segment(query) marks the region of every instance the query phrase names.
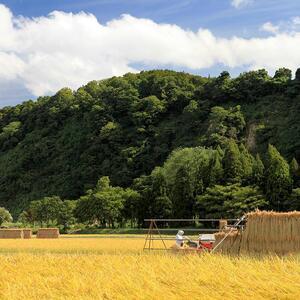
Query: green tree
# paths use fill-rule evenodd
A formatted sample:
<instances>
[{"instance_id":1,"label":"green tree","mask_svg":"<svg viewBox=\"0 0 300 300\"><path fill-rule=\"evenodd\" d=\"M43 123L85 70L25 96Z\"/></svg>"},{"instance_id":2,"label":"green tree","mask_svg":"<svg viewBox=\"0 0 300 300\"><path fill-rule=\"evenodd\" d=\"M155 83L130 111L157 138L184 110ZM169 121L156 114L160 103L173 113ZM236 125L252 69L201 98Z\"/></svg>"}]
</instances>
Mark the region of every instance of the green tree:
<instances>
[{"instance_id":1,"label":"green tree","mask_svg":"<svg viewBox=\"0 0 300 300\"><path fill-rule=\"evenodd\" d=\"M297 189L293 189L291 194L289 198L286 202L285 205L288 210L295 210L299 211L300 209L300 188L295 188Z\"/></svg>"},{"instance_id":2,"label":"green tree","mask_svg":"<svg viewBox=\"0 0 300 300\"><path fill-rule=\"evenodd\" d=\"M94 215L99 222L103 225L107 223L107 224L113 228L115 227L115 222L120 221L121 217L121 213L124 208L125 199L123 198L121 193L115 189L106 190L101 192L97 192L91 196L90 204L94 211Z\"/></svg>"},{"instance_id":3,"label":"green tree","mask_svg":"<svg viewBox=\"0 0 300 300\"><path fill-rule=\"evenodd\" d=\"M57 218L57 222L59 225L63 225L63 229L66 233L66 230L70 228L71 225L75 223L74 211L76 206L76 201L66 200L60 204L59 211Z\"/></svg>"},{"instance_id":4,"label":"green tree","mask_svg":"<svg viewBox=\"0 0 300 300\"><path fill-rule=\"evenodd\" d=\"M265 190L266 196L270 203L272 209L280 210L284 208L283 204L288 198L292 188L292 181L290 173L289 165L285 160L280 154L274 146L270 145L269 144L268 149L267 166L265 174Z\"/></svg>"},{"instance_id":5,"label":"green tree","mask_svg":"<svg viewBox=\"0 0 300 300\"><path fill-rule=\"evenodd\" d=\"M89 190L86 195L80 198L76 206L74 216L81 222L86 222L92 224L96 224L100 225L104 227L107 225L114 228L116 223L117 222L122 223L122 220L126 201L129 197L133 197L133 195L129 195L131 190L124 190L123 188L110 186L110 182L109 177L103 175L98 181L95 188L93 190Z\"/></svg>"},{"instance_id":6,"label":"green tree","mask_svg":"<svg viewBox=\"0 0 300 300\"><path fill-rule=\"evenodd\" d=\"M206 186L209 186L221 183L223 180L224 182L224 171L222 163L222 158L219 152L217 150L211 158L208 167L206 179L204 176L204 183L207 179L207 183Z\"/></svg>"},{"instance_id":7,"label":"green tree","mask_svg":"<svg viewBox=\"0 0 300 300\"><path fill-rule=\"evenodd\" d=\"M300 170L299 165L296 159L294 158L293 158L290 164L290 171L293 181L294 188L295 186L296 188L299 184L300 176Z\"/></svg>"},{"instance_id":8,"label":"green tree","mask_svg":"<svg viewBox=\"0 0 300 300\"><path fill-rule=\"evenodd\" d=\"M263 185L264 171L264 165L261 159L259 154L256 154L256 156L253 165L253 183L259 186L261 186Z\"/></svg>"},{"instance_id":9,"label":"green tree","mask_svg":"<svg viewBox=\"0 0 300 300\"><path fill-rule=\"evenodd\" d=\"M132 189L128 188L124 190L123 196L125 200L123 210L121 214L122 215L122 219L129 220L130 220L130 224L132 228L134 225L138 219L138 207L140 202L142 201L141 196L138 192Z\"/></svg>"},{"instance_id":10,"label":"green tree","mask_svg":"<svg viewBox=\"0 0 300 300\"><path fill-rule=\"evenodd\" d=\"M145 218L167 218L171 216L172 208L172 203L168 195L167 185L164 172L162 168L156 167L149 176L142 176L135 180L133 187L138 192L140 196L137 203L136 210L136 216L139 226L143 224Z\"/></svg>"},{"instance_id":11,"label":"green tree","mask_svg":"<svg viewBox=\"0 0 300 300\"><path fill-rule=\"evenodd\" d=\"M230 140L227 145L223 161L224 163L224 171L226 175L226 178L227 182L233 183L237 183L241 181L243 174L243 165L241 161L239 148L238 147L234 140Z\"/></svg>"},{"instance_id":12,"label":"green tree","mask_svg":"<svg viewBox=\"0 0 300 300\"><path fill-rule=\"evenodd\" d=\"M250 184L253 177L254 158L249 152L244 145L245 144L241 144L240 147L240 159L242 166L242 181L246 184Z\"/></svg>"},{"instance_id":13,"label":"green tree","mask_svg":"<svg viewBox=\"0 0 300 300\"><path fill-rule=\"evenodd\" d=\"M43 227L43 224L49 225L51 223L56 223L59 217L60 209L62 204L62 200L57 196L53 196L51 197L44 197L44 198L40 200L36 200L31 202L28 209L22 213L22 216L23 220L27 220L30 223L39 222Z\"/></svg>"},{"instance_id":14,"label":"green tree","mask_svg":"<svg viewBox=\"0 0 300 300\"><path fill-rule=\"evenodd\" d=\"M189 179L189 173L186 167L182 166L177 171L175 180L174 185L172 188L173 216L176 218L192 218L194 211L194 207L195 199L193 193L193 188Z\"/></svg>"},{"instance_id":15,"label":"green tree","mask_svg":"<svg viewBox=\"0 0 300 300\"><path fill-rule=\"evenodd\" d=\"M200 216L210 218L227 218L240 217L247 212L252 211L258 208L263 208L267 206L267 202L261 191L256 187L248 186L242 187L238 184L233 184L231 185L225 185L227 186L218 185L208 188L204 194L197 197L197 209Z\"/></svg>"},{"instance_id":16,"label":"green tree","mask_svg":"<svg viewBox=\"0 0 300 300\"><path fill-rule=\"evenodd\" d=\"M13 219L11 215L8 210L7 211L4 207L0 207L0 225L1 227L3 223L6 222L12 222Z\"/></svg>"},{"instance_id":17,"label":"green tree","mask_svg":"<svg viewBox=\"0 0 300 300\"><path fill-rule=\"evenodd\" d=\"M209 117L209 126L207 130L207 140L210 145L225 145L228 141L230 139L237 141L244 129L246 123L243 115L241 111L241 107L239 106L232 107L228 109L218 106L212 108Z\"/></svg>"},{"instance_id":18,"label":"green tree","mask_svg":"<svg viewBox=\"0 0 300 300\"><path fill-rule=\"evenodd\" d=\"M76 206L74 210L74 217L76 218L78 222L83 223L93 224L97 221L96 218L95 213L91 204L90 200L92 196L93 192L92 190L88 190L85 195L81 196L79 200L76 202Z\"/></svg>"}]
</instances>

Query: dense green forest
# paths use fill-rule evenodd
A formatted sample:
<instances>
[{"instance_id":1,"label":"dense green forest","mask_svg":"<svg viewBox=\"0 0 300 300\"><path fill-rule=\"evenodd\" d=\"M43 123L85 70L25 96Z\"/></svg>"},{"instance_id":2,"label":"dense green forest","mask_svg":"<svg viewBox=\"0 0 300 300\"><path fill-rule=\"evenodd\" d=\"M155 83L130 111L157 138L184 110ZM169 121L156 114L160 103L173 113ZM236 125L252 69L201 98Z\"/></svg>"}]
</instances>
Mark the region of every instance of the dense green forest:
<instances>
[{"instance_id":1,"label":"dense green forest","mask_svg":"<svg viewBox=\"0 0 300 300\"><path fill-rule=\"evenodd\" d=\"M114 225L127 223L142 224L144 217L188 217L203 216L231 217L256 208L265 208L279 210L300 209L300 173L298 165L300 158L300 69L293 80L291 70L281 68L271 78L265 70L246 72L235 78L231 78L229 72L223 72L216 78L207 78L180 72L158 70L126 75L99 81L93 81L75 91L65 88L50 97L41 97L34 101L28 101L13 107L5 107L0 110L0 205L10 211L15 219L20 215L20 220L68 223L75 219L79 222Z\"/></svg>"}]
</instances>

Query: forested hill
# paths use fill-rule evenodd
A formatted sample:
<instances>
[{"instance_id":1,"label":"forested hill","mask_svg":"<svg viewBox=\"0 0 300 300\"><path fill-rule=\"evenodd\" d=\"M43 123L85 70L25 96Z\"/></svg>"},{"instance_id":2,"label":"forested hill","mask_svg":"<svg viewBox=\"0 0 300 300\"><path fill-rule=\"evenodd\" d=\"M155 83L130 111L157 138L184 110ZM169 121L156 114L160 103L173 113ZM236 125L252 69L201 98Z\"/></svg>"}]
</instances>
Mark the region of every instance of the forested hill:
<instances>
[{"instance_id":1,"label":"forested hill","mask_svg":"<svg viewBox=\"0 0 300 300\"><path fill-rule=\"evenodd\" d=\"M281 68L271 78L265 70L244 73L232 80L228 72L222 72L218 78L208 78L170 71L150 71L116 77L100 81L93 81L75 91L65 88L59 91L53 97L41 97L36 101L28 101L14 107L4 107L0 111L0 206L7 207L15 216L27 207L30 201L40 199L45 196L57 195L64 199L77 199L89 189L94 187L100 176L109 176L112 184L128 188L135 178L145 175L149 175L154 168L163 164L173 150L179 147L189 147L202 146L214 148L223 147L229 140L246 147L254 156L259 152L263 160L269 143L275 146L289 163L294 156L300 162L300 70L292 81L291 70Z\"/></svg>"}]
</instances>

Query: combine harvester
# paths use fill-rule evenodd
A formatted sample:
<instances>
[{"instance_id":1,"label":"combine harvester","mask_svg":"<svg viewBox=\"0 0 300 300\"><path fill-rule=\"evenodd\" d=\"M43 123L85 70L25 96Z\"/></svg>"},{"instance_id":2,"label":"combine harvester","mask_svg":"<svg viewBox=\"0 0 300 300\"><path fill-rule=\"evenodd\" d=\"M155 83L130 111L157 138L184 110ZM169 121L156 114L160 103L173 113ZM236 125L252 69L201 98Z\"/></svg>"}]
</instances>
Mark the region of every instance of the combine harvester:
<instances>
[{"instance_id":1,"label":"combine harvester","mask_svg":"<svg viewBox=\"0 0 300 300\"><path fill-rule=\"evenodd\" d=\"M248 213L239 219L148 219L144 220L150 222L149 229L145 239L144 250L167 250L185 253L189 253L194 252L198 253L207 252L216 252L228 254L269 254L284 255L296 253L300 253L300 211L282 213L263 211L256 211ZM196 239L185 237L184 241L180 246L176 245L175 237L166 236L161 233L171 230L164 227L160 229L157 224L169 224L174 222L179 223L189 222L187 224L196 223L206 224L204 222L219 223L219 228L203 228L199 229L195 228L189 228L184 231L198 232L204 232ZM172 230L181 230L180 227Z\"/></svg>"}]
</instances>

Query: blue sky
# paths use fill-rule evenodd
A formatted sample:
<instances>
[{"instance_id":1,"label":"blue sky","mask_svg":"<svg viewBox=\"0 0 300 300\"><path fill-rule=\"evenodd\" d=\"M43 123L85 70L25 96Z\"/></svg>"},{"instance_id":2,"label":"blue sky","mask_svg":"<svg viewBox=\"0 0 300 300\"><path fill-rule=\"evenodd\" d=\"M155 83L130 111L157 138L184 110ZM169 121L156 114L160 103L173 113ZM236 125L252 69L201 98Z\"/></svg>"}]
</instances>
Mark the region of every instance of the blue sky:
<instances>
[{"instance_id":1,"label":"blue sky","mask_svg":"<svg viewBox=\"0 0 300 300\"><path fill-rule=\"evenodd\" d=\"M55 10L77 13L83 11L91 13L95 15L102 24L125 13L141 18L148 18L160 23L169 23L176 24L183 28L196 30L200 27L208 28L218 35L225 36L230 36L235 35L247 37L256 36L261 34L258 30L260 25L268 21L279 22L295 16L300 10L300 0L254 0L244 7L236 8L232 6L230 0L88 0L84 1L80 0L2 0L1 2L11 9L14 15L21 15L29 17L37 17L42 15L46 15Z\"/></svg>"},{"instance_id":2,"label":"blue sky","mask_svg":"<svg viewBox=\"0 0 300 300\"><path fill-rule=\"evenodd\" d=\"M18 103L29 98L35 98L40 94L51 94L57 89L65 85L75 88L89 80L94 76L98 79L108 77L115 74L120 75L128 71L138 71L142 69L161 68L170 68L205 75L216 75L226 68L234 75L252 68L264 67L271 72L283 63L294 70L297 66L297 54L291 53L291 61L276 55L282 40L288 40L287 45L298 45L297 35L300 23L300 0L170 0L166 1L158 0L50 0L0 0L0 2L11 15L11 23L23 30L21 35L15 30L16 40L22 35L23 42L19 45L14 41L1 46L0 41L0 67L2 54L5 67L10 75L6 77L0 73L0 106ZM153 44L158 43L164 36L167 41L169 32L175 37L169 42L180 48L181 42L177 46L174 40L182 38L182 45L187 40L191 48L195 48L194 53L185 48L179 53L168 55L168 44L160 49L158 44L148 55L147 42L134 54L122 55L130 48L131 32L145 26L144 32L153 38ZM22 48L24 44L37 44L41 38L40 34L30 40L39 30L49 30L49 40L45 31L45 44L55 39L54 27L59 32L59 27L74 28L63 37L57 32L58 37L65 43L59 51L55 48L48 51L40 44L36 49ZM76 54L73 50L75 43L71 38L70 33L74 36L81 29L76 22L86 25L100 41L93 43L93 37L83 37L83 43L100 50L103 60L98 60L95 53L82 52L79 45ZM268 44L270 55L274 57L274 67L272 61L264 63L265 58L250 58L252 45L256 47L253 56L260 52L263 47L254 42L252 38L259 38L261 45ZM209 53L214 46L213 42L220 51L228 54L219 60L217 52L210 57ZM66 71L59 79L55 78L62 72L61 63L57 67L54 62L59 59L66 64ZM121 37L128 34L128 47L125 38L120 44L116 44L124 27L129 28ZM107 34L98 37L98 29L109 30L114 37L112 42ZM155 27L162 24L178 25L182 33L173 28L166 30L161 26ZM120 52L110 57L109 51L112 44L120 48ZM73 13L73 19L67 14L59 14L49 18L49 14L54 11ZM97 19L98 25L88 15L82 16L81 11L94 15ZM7 13L0 11L0 28ZM106 24L114 19L118 20L116 28ZM188 56L204 61L198 64L186 58ZM196 34L199 28L206 29L209 33L202 32L200 37ZM134 19L121 19L123 14L131 15ZM50 72L36 72L46 66ZM73 74L82 72L82 81ZM234 35L241 39L237 42L231 41ZM162 53L162 57L156 60L155 53ZM92 69L97 63L101 72ZM152 20L152 24L148 24L140 19ZM0 33L2 35L12 35L9 31ZM237 47L242 47L240 52L233 51ZM197 56L198 48L204 53ZM16 25L15 19L23 24ZM146 55L141 55L145 48ZM142 33L136 32L134 37ZM104 59L109 60L102 65ZM155 36L156 29L159 37ZM103 40L107 45L103 47ZM28 18L26 22L21 20ZM190 30L194 35L190 36Z\"/></svg>"}]
</instances>

